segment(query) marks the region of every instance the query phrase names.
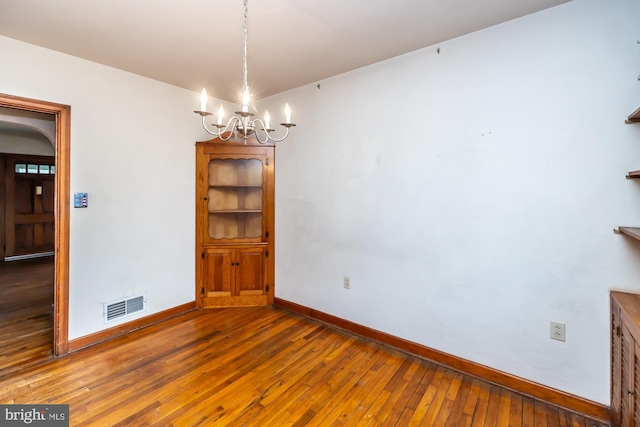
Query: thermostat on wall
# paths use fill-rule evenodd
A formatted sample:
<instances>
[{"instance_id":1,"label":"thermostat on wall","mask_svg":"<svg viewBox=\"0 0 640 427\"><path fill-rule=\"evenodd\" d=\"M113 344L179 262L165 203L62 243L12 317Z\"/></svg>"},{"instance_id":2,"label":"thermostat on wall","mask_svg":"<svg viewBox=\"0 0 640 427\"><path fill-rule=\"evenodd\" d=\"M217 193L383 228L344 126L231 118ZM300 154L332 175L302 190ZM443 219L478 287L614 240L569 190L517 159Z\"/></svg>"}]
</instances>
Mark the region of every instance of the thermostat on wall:
<instances>
[{"instance_id":1,"label":"thermostat on wall","mask_svg":"<svg viewBox=\"0 0 640 427\"><path fill-rule=\"evenodd\" d=\"M88 206L88 194L86 193L74 193L74 208L87 208Z\"/></svg>"}]
</instances>

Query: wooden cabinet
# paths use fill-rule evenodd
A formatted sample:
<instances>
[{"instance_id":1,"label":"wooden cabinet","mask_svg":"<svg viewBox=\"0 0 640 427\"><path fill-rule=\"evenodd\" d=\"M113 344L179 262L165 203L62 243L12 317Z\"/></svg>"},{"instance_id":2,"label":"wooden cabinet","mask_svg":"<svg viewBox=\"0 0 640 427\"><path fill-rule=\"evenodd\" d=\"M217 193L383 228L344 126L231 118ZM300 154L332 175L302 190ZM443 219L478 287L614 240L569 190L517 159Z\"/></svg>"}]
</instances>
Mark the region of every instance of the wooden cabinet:
<instances>
[{"instance_id":1,"label":"wooden cabinet","mask_svg":"<svg viewBox=\"0 0 640 427\"><path fill-rule=\"evenodd\" d=\"M611 292L611 298L612 350L611 355L612 367L611 374L611 416L613 425L627 427L640 426L640 295L621 292Z\"/></svg>"},{"instance_id":2,"label":"wooden cabinet","mask_svg":"<svg viewBox=\"0 0 640 427\"><path fill-rule=\"evenodd\" d=\"M200 308L239 306L251 306L273 304L274 259L273 255L274 235L274 210L273 206L274 190L274 146L249 142L245 145L237 142L225 142L216 139L206 142L197 142L196 147L196 288L198 304Z\"/></svg>"}]
</instances>

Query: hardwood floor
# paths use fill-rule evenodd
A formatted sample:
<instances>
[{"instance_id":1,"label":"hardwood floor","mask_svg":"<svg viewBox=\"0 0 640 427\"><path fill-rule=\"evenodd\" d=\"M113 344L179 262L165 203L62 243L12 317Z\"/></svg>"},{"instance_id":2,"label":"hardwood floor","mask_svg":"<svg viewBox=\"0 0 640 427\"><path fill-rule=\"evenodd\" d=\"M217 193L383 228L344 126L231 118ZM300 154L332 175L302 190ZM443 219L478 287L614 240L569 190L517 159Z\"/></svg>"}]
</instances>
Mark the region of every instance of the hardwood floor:
<instances>
[{"instance_id":1,"label":"hardwood floor","mask_svg":"<svg viewBox=\"0 0 640 427\"><path fill-rule=\"evenodd\" d=\"M53 319L51 313L51 308L53 301L53 284L54 266L52 257L38 259L0 263L0 349L0 378L50 358L52 354L53 342Z\"/></svg>"},{"instance_id":2,"label":"hardwood floor","mask_svg":"<svg viewBox=\"0 0 640 427\"><path fill-rule=\"evenodd\" d=\"M0 403L64 403L70 405L71 425L119 426L355 426L374 425L397 426L544 426L599 427L603 424L526 397L278 308L260 307L194 311L119 338L55 359L5 374L0 379Z\"/></svg>"}]
</instances>

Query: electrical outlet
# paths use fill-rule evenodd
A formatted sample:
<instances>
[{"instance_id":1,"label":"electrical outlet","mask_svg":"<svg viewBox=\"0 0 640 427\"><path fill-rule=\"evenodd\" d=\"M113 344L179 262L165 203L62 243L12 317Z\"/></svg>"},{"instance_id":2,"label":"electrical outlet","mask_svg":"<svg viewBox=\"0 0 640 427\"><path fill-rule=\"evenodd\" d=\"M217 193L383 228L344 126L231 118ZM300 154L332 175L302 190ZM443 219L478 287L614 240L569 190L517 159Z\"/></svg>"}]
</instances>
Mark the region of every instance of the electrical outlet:
<instances>
[{"instance_id":1,"label":"electrical outlet","mask_svg":"<svg viewBox=\"0 0 640 427\"><path fill-rule=\"evenodd\" d=\"M565 323L552 321L550 323L550 338L556 340L565 342L566 341L565 332Z\"/></svg>"},{"instance_id":2,"label":"electrical outlet","mask_svg":"<svg viewBox=\"0 0 640 427\"><path fill-rule=\"evenodd\" d=\"M350 289L350 278L346 276L344 276L343 279L343 285L344 289Z\"/></svg>"}]
</instances>

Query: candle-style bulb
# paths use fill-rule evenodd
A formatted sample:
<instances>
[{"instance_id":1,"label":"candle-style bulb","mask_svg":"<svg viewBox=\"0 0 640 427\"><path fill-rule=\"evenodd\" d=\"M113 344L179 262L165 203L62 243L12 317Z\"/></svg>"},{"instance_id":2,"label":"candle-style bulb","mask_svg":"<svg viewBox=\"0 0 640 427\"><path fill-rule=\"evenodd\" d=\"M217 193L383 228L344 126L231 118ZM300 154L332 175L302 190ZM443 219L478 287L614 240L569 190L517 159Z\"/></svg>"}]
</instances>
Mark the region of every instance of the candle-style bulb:
<instances>
[{"instance_id":1,"label":"candle-style bulb","mask_svg":"<svg viewBox=\"0 0 640 427\"><path fill-rule=\"evenodd\" d=\"M203 88L200 95L201 107L200 111L206 112L208 97L206 90L206 89Z\"/></svg>"},{"instance_id":2,"label":"candle-style bulb","mask_svg":"<svg viewBox=\"0 0 640 427\"><path fill-rule=\"evenodd\" d=\"M285 110L285 123L289 124L290 122L291 124L291 110L288 103L287 104L286 102L284 112Z\"/></svg>"},{"instance_id":3,"label":"candle-style bulb","mask_svg":"<svg viewBox=\"0 0 640 427\"><path fill-rule=\"evenodd\" d=\"M221 105L218 111L218 116L217 123L218 125L222 125L223 118L224 114L224 110L222 105Z\"/></svg>"},{"instance_id":4,"label":"candle-style bulb","mask_svg":"<svg viewBox=\"0 0 640 427\"><path fill-rule=\"evenodd\" d=\"M269 111L265 111L264 120L265 118L265 126L267 130L269 130L271 126L270 125L270 116L268 112Z\"/></svg>"},{"instance_id":5,"label":"candle-style bulb","mask_svg":"<svg viewBox=\"0 0 640 427\"><path fill-rule=\"evenodd\" d=\"M250 100L250 94L249 87L246 87L243 93L242 98L242 112L248 112L248 107Z\"/></svg>"}]
</instances>

